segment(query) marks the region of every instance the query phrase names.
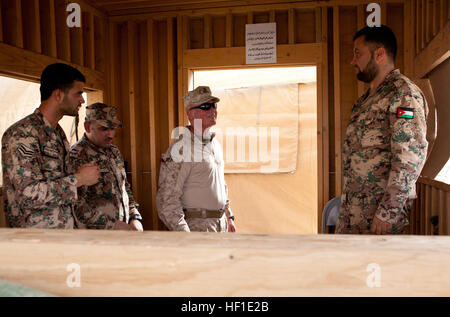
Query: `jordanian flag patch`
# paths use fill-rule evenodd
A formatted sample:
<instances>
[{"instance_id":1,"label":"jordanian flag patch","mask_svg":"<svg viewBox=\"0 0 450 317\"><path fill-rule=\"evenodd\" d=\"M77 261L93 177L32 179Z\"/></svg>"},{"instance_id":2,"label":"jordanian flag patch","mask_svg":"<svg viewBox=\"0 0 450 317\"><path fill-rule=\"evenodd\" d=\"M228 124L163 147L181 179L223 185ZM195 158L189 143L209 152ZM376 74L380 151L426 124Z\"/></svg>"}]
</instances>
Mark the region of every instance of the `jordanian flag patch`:
<instances>
[{"instance_id":1,"label":"jordanian flag patch","mask_svg":"<svg viewBox=\"0 0 450 317\"><path fill-rule=\"evenodd\" d=\"M414 109L412 108L407 108L399 107L397 110L397 118L405 118L410 119L414 118Z\"/></svg>"}]
</instances>

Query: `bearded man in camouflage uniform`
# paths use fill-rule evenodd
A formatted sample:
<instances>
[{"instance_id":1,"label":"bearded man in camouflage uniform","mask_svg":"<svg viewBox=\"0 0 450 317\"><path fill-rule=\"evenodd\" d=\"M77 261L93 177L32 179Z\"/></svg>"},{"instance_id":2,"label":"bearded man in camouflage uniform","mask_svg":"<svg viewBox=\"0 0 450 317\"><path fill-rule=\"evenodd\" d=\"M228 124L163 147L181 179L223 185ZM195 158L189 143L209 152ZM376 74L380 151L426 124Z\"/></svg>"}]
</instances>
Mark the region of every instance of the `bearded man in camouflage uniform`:
<instances>
[{"instance_id":1,"label":"bearded man in camouflage uniform","mask_svg":"<svg viewBox=\"0 0 450 317\"><path fill-rule=\"evenodd\" d=\"M343 187L342 202L335 233L374 234L395 234L404 233L407 225L412 200L416 198L415 185L425 162L428 144L426 138L426 119L428 112L427 103L420 89L394 66L397 46L395 36L388 27L366 27L357 32L354 37L354 56L351 63L356 69L358 79L371 86L354 104L343 147Z\"/></svg>"},{"instance_id":2,"label":"bearded man in camouflage uniform","mask_svg":"<svg viewBox=\"0 0 450 317\"><path fill-rule=\"evenodd\" d=\"M76 206L76 219L78 228L101 229L113 229L143 231L142 218L138 210L138 205L134 200L131 189L126 177L123 158L118 148L112 144L116 128L121 128L123 124L116 118L116 108L102 103L94 103L86 108L85 133L81 139L70 149L70 159L71 169L75 170L84 164L93 162L100 167L100 181L92 186L83 186L78 189L79 200Z\"/></svg>"},{"instance_id":3,"label":"bearded man in camouflage uniform","mask_svg":"<svg viewBox=\"0 0 450 317\"><path fill-rule=\"evenodd\" d=\"M212 96L210 88L206 86L199 86L194 90L187 93L183 98L184 104L188 118L193 126L181 127L181 133L171 144L166 153L162 155L159 179L159 187L157 195L157 206L159 217L170 230L179 231L235 232L234 217L231 211L224 176L224 164L221 146L215 138L215 134L208 131L216 123L217 113L217 104L219 98Z\"/></svg>"},{"instance_id":4,"label":"bearded man in camouflage uniform","mask_svg":"<svg viewBox=\"0 0 450 317\"><path fill-rule=\"evenodd\" d=\"M72 229L74 225L73 205L77 200L77 187L94 184L98 181L99 173L98 167L91 164L83 165L72 173L68 173L66 160L68 156L69 144L63 130L57 122L65 115L76 116L81 105L84 101L82 96L85 78L79 71L68 65L59 63L49 65L43 70L40 81L41 105L31 114L9 127L3 135L2 146L3 187L5 210L10 227L59 228Z\"/></svg>"}]
</instances>

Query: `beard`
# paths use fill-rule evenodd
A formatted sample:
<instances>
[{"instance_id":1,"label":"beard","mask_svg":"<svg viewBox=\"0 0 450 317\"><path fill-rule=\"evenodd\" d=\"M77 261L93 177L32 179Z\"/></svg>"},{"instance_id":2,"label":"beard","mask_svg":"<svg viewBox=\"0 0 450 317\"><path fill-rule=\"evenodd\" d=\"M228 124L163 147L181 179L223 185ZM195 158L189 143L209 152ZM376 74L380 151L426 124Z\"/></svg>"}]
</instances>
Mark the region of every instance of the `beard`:
<instances>
[{"instance_id":1,"label":"beard","mask_svg":"<svg viewBox=\"0 0 450 317\"><path fill-rule=\"evenodd\" d=\"M372 82L378 74L379 72L379 68L377 64L375 62L373 58L373 54L371 54L371 58L370 60L364 69L359 71L357 75L357 79L363 82L368 83Z\"/></svg>"},{"instance_id":2,"label":"beard","mask_svg":"<svg viewBox=\"0 0 450 317\"><path fill-rule=\"evenodd\" d=\"M78 110L79 110L78 106L80 105L72 105L69 100L67 96L67 94L65 94L63 98L62 105L63 114L66 115L70 116L74 116L78 115Z\"/></svg>"}]
</instances>

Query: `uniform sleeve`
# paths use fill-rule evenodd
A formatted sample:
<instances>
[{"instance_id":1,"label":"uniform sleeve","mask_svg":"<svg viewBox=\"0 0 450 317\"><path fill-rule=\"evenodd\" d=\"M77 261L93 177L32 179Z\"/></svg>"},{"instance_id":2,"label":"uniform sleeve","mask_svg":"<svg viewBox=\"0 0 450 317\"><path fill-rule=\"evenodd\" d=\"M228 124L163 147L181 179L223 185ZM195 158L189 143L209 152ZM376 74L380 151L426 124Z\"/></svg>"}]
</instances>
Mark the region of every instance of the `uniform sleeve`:
<instances>
[{"instance_id":1,"label":"uniform sleeve","mask_svg":"<svg viewBox=\"0 0 450 317\"><path fill-rule=\"evenodd\" d=\"M230 200L228 198L228 188L226 184L225 185L225 189L227 196L226 204L225 205L224 210L225 208L225 213L227 217L230 217L234 215L232 212L230 205Z\"/></svg>"},{"instance_id":2,"label":"uniform sleeve","mask_svg":"<svg viewBox=\"0 0 450 317\"><path fill-rule=\"evenodd\" d=\"M134 197L130 186L127 180L125 178L125 185L129 200L129 213L130 217L136 215L137 215L141 216L138 210L139 205L134 199Z\"/></svg>"},{"instance_id":3,"label":"uniform sleeve","mask_svg":"<svg viewBox=\"0 0 450 317\"><path fill-rule=\"evenodd\" d=\"M390 222L393 226L393 232L402 227L407 216L404 209L407 199L415 199L415 184L423 167L426 157L428 144L426 138L426 123L427 107L426 102L423 95L403 95L392 101L389 115L391 132L391 168L385 193L382 199L375 216L381 220ZM413 110L413 118L398 118L397 113L399 108L408 108Z\"/></svg>"},{"instance_id":4,"label":"uniform sleeve","mask_svg":"<svg viewBox=\"0 0 450 317\"><path fill-rule=\"evenodd\" d=\"M83 229L87 228L87 220L92 216L92 211L89 205L86 200L87 194L87 186L81 186L77 188L78 195L78 199L74 206L76 227L79 229ZM81 155L77 149L72 148L69 154L68 172L73 174L85 163L82 158Z\"/></svg>"},{"instance_id":5,"label":"uniform sleeve","mask_svg":"<svg viewBox=\"0 0 450 317\"><path fill-rule=\"evenodd\" d=\"M2 141L3 172L7 174L11 182L11 186L15 192L17 202L21 209L31 209L35 210L75 203L77 199L77 181L74 175L67 176L50 180L45 177L41 170L47 166L42 166L41 153L37 142L29 137L20 138L10 137L4 137ZM52 167L48 167L50 171Z\"/></svg>"},{"instance_id":6,"label":"uniform sleeve","mask_svg":"<svg viewBox=\"0 0 450 317\"><path fill-rule=\"evenodd\" d=\"M183 192L182 192L185 181L189 175L191 166L189 162L175 162L169 157L164 159L161 163L157 197L157 203L158 215L165 225L172 231L182 231L191 232L185 219L181 199Z\"/></svg>"}]
</instances>

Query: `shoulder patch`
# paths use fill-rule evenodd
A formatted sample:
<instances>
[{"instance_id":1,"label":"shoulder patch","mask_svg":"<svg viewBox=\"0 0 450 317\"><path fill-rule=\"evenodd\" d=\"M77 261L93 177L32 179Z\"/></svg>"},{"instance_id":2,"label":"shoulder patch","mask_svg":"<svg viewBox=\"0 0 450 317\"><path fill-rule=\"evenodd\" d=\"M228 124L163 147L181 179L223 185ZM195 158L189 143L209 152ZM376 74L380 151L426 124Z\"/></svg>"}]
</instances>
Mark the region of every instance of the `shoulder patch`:
<instances>
[{"instance_id":1,"label":"shoulder patch","mask_svg":"<svg viewBox=\"0 0 450 317\"><path fill-rule=\"evenodd\" d=\"M397 118L401 118L410 119L414 118L414 110L413 108L409 108L399 107L397 110Z\"/></svg>"}]
</instances>

